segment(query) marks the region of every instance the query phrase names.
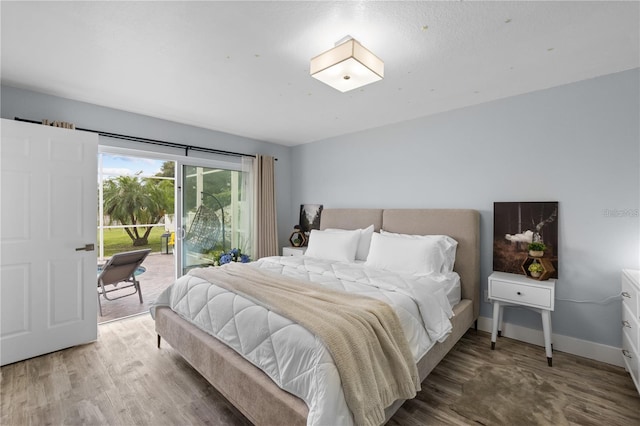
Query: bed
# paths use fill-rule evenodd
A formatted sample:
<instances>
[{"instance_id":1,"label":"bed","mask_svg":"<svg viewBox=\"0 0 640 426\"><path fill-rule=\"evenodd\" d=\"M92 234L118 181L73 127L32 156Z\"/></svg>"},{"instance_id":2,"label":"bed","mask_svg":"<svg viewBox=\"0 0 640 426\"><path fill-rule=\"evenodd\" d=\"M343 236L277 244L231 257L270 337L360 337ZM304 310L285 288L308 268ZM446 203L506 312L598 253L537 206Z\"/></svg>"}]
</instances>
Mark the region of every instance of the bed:
<instances>
[{"instance_id":1,"label":"bed","mask_svg":"<svg viewBox=\"0 0 640 426\"><path fill-rule=\"evenodd\" d=\"M223 395L232 404L255 425L306 425L310 410L303 400L281 389L269 376L219 340L187 321L167 307L158 306L154 309L155 325L158 336L158 347L162 338L167 342ZM417 363L420 380L424 380L435 367L478 318L480 297L479 286L479 214L476 210L456 209L325 209L322 214L321 229L363 229L373 224L375 231L383 230L394 233L420 235L447 235L458 241L454 270L460 278L460 300L453 308L452 327L446 339L435 343ZM386 419L390 418L404 401L399 400L385 410Z\"/></svg>"}]
</instances>

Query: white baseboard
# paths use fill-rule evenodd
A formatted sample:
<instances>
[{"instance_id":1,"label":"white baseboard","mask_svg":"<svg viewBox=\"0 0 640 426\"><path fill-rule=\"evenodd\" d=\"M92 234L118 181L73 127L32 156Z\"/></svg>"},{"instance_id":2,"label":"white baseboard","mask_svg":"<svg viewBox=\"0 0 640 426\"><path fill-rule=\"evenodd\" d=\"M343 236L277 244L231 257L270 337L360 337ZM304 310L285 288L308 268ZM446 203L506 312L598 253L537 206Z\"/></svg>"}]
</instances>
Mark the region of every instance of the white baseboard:
<instances>
[{"instance_id":1,"label":"white baseboard","mask_svg":"<svg viewBox=\"0 0 640 426\"><path fill-rule=\"evenodd\" d=\"M553 334L552 339L554 352L556 350L622 367L624 367L624 364L620 348L605 345L558 334ZM504 322L501 335L509 338L544 347L544 338L542 330L533 329ZM491 333L492 329L492 318L482 317L478 317L478 329L484 331Z\"/></svg>"}]
</instances>

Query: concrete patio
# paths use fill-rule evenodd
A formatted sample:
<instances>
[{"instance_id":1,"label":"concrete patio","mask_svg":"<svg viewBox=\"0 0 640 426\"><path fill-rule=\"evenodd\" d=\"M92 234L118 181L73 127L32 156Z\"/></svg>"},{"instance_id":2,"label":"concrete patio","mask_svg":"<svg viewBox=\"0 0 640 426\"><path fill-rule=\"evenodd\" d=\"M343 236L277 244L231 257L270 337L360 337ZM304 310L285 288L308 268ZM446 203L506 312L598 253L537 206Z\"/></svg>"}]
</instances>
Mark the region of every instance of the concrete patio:
<instances>
[{"instance_id":1,"label":"concrete patio","mask_svg":"<svg viewBox=\"0 0 640 426\"><path fill-rule=\"evenodd\" d=\"M143 300L142 305L139 301L138 294L111 301L105 299L101 296L100 301L102 305L103 317L98 311L98 323L105 322L149 311L149 308L163 290L175 281L175 260L172 254L150 253L142 264L146 268L145 272L137 277L140 283ZM132 291L131 287L120 291L109 293L109 297L116 297L121 294L125 294Z\"/></svg>"}]
</instances>

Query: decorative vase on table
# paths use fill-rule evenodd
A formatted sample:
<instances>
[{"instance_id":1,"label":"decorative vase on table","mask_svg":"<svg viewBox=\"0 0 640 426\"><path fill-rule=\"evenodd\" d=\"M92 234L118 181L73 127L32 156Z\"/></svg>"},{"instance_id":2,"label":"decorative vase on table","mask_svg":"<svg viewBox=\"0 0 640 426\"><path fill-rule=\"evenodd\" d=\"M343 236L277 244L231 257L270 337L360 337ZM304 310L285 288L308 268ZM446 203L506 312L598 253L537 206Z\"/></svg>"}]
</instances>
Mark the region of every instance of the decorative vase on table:
<instances>
[{"instance_id":1,"label":"decorative vase on table","mask_svg":"<svg viewBox=\"0 0 640 426\"><path fill-rule=\"evenodd\" d=\"M297 226L294 226L294 230L290 236L289 240L292 246L295 247L300 247L305 246L307 242L307 238L304 232L301 230L299 225L295 225Z\"/></svg>"},{"instance_id":2,"label":"decorative vase on table","mask_svg":"<svg viewBox=\"0 0 640 426\"><path fill-rule=\"evenodd\" d=\"M522 273L526 276L536 280L543 281L549 279L555 271L552 261L546 258L542 257L537 257L527 256L522 263L521 266ZM536 273L534 276L534 272Z\"/></svg>"},{"instance_id":3,"label":"decorative vase on table","mask_svg":"<svg viewBox=\"0 0 640 426\"><path fill-rule=\"evenodd\" d=\"M536 241L538 242L533 242L528 245L529 255L529 256L534 257L543 257L544 255L544 250L546 249L546 245L540 241Z\"/></svg>"}]
</instances>

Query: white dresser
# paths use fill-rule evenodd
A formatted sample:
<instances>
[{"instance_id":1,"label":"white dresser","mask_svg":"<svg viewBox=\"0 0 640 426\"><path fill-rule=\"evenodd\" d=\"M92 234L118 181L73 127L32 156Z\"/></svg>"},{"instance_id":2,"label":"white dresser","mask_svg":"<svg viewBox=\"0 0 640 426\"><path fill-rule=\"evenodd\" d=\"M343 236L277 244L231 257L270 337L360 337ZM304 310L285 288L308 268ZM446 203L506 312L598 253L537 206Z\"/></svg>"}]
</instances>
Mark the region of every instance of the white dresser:
<instances>
[{"instance_id":1,"label":"white dresser","mask_svg":"<svg viewBox=\"0 0 640 426\"><path fill-rule=\"evenodd\" d=\"M640 393L640 271L626 269L622 271L622 325L623 329L622 344L622 352L627 371L629 371L637 389Z\"/></svg>"}]
</instances>

